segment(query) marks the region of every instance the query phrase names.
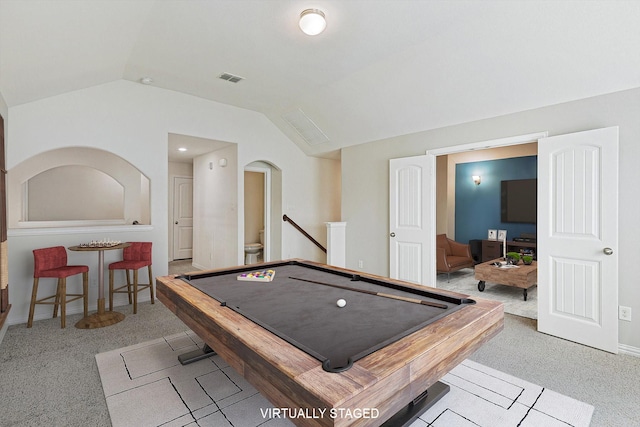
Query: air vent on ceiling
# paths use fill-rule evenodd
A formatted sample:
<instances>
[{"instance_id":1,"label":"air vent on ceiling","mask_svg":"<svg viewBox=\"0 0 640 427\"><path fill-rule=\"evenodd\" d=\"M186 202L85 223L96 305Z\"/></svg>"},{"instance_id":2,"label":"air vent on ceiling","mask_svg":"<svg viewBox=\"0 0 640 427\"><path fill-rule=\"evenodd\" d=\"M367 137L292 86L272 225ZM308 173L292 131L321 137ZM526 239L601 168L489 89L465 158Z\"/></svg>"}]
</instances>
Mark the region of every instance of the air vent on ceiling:
<instances>
[{"instance_id":1,"label":"air vent on ceiling","mask_svg":"<svg viewBox=\"0 0 640 427\"><path fill-rule=\"evenodd\" d=\"M224 73L218 76L221 79L234 83L236 83L242 80L244 80L244 78L239 76L228 73Z\"/></svg>"},{"instance_id":2,"label":"air vent on ceiling","mask_svg":"<svg viewBox=\"0 0 640 427\"><path fill-rule=\"evenodd\" d=\"M329 138L324 133L301 109L298 109L282 115L283 119L296 130L297 133L310 145L315 145L329 141Z\"/></svg>"}]
</instances>

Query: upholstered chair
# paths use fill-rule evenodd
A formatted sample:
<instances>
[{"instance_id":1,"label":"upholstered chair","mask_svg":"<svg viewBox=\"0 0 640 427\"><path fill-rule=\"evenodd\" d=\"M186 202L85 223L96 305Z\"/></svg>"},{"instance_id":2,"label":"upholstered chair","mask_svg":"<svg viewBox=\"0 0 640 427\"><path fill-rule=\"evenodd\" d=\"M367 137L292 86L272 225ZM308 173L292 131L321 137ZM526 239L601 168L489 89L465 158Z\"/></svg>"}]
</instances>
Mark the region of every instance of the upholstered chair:
<instances>
[{"instance_id":1,"label":"upholstered chair","mask_svg":"<svg viewBox=\"0 0 640 427\"><path fill-rule=\"evenodd\" d=\"M32 327L35 308L37 304L53 304L53 318L57 317L59 307L60 307L61 327L65 329L66 323L66 304L72 301L77 300L82 298L84 303L84 315L86 318L88 311L88 275L89 267L85 265L67 265L67 253L65 247L61 246L37 249L33 250L34 260L34 279L27 327ZM57 278L56 294L38 299L37 295L39 282L41 278ZM83 286L83 290L81 294L71 294L67 293L67 277L73 276L78 274L82 274Z\"/></svg>"},{"instance_id":2,"label":"upholstered chair","mask_svg":"<svg viewBox=\"0 0 640 427\"><path fill-rule=\"evenodd\" d=\"M133 313L137 314L137 298L138 292L148 288L150 292L151 303L154 304L153 276L152 271L152 242L127 242L131 245L123 249L123 260L111 263L109 267L109 310L113 311L113 295L116 293L128 293L129 304L133 304ZM125 270L126 280L126 284L114 288L114 270ZM147 266L148 276L148 283L139 283L139 270ZM131 271L133 274L133 281L130 275Z\"/></svg>"},{"instance_id":3,"label":"upholstered chair","mask_svg":"<svg viewBox=\"0 0 640 427\"><path fill-rule=\"evenodd\" d=\"M474 261L471 254L470 245L457 242L448 238L444 233L436 236L437 262L437 273L447 273L448 281L450 278L450 273L465 268L474 267Z\"/></svg>"}]
</instances>

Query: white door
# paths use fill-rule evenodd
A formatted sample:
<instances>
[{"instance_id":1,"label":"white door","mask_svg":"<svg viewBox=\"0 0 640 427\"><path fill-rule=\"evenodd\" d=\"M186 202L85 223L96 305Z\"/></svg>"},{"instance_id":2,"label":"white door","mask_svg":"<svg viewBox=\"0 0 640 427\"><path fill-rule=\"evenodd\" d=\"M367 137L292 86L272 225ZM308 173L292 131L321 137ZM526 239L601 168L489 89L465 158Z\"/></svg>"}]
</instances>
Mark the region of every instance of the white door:
<instances>
[{"instance_id":1,"label":"white door","mask_svg":"<svg viewBox=\"0 0 640 427\"><path fill-rule=\"evenodd\" d=\"M539 298L538 319L539 331L614 353L618 352L618 274L617 270L618 226L617 222L618 194L618 127L614 127L540 139L538 149L538 291Z\"/></svg>"},{"instance_id":2,"label":"white door","mask_svg":"<svg viewBox=\"0 0 640 427\"><path fill-rule=\"evenodd\" d=\"M435 168L435 157L429 155L390 160L390 216L389 239L390 263L390 277L421 284L435 286L434 282L429 284L430 279L435 276L435 236L429 235L430 226L431 222L435 222L435 207L429 203L435 190L434 172Z\"/></svg>"},{"instance_id":3,"label":"white door","mask_svg":"<svg viewBox=\"0 0 640 427\"><path fill-rule=\"evenodd\" d=\"M176 177L174 180L173 235L173 259L185 259L192 258L193 236L193 178Z\"/></svg>"}]
</instances>

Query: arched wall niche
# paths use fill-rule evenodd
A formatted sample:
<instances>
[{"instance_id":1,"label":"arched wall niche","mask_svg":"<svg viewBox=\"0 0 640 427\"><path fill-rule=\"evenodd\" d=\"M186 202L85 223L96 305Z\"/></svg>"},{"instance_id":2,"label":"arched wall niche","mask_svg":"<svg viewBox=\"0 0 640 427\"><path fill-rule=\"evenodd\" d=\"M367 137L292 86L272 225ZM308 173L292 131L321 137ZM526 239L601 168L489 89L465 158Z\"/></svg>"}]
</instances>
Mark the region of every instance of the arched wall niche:
<instances>
[{"instance_id":1,"label":"arched wall niche","mask_svg":"<svg viewBox=\"0 0 640 427\"><path fill-rule=\"evenodd\" d=\"M140 170L119 156L104 150L86 147L66 147L41 153L26 160L8 171L7 195L8 199L8 228L72 227L137 224L150 224L150 181Z\"/></svg>"}]
</instances>

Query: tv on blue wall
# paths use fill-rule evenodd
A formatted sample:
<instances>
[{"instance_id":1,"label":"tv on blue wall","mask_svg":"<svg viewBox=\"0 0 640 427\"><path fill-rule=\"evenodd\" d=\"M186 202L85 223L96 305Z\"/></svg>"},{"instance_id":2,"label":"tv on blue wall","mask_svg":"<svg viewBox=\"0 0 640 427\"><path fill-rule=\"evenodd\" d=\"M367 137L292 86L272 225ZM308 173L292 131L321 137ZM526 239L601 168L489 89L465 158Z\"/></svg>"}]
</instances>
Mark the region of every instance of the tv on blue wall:
<instances>
[{"instance_id":1,"label":"tv on blue wall","mask_svg":"<svg viewBox=\"0 0 640 427\"><path fill-rule=\"evenodd\" d=\"M535 223L503 221L501 212L502 186L502 181L531 180L537 180L537 155L513 158L457 164L455 176L455 240L466 244L469 240L478 239L487 239L489 229L507 230L507 240L511 240L515 237L519 237L523 233L536 234L537 227ZM527 198L529 202L537 200L537 194L530 190L522 189L518 195L518 199ZM529 214L529 220L536 215L536 207L529 203L524 208ZM480 185L476 185L471 177L475 175L479 175L481 179Z\"/></svg>"},{"instance_id":2,"label":"tv on blue wall","mask_svg":"<svg viewBox=\"0 0 640 427\"><path fill-rule=\"evenodd\" d=\"M505 180L501 181L501 222L506 223L522 223L537 224L537 179L520 179L516 180Z\"/></svg>"}]
</instances>

